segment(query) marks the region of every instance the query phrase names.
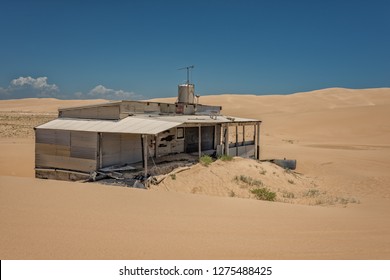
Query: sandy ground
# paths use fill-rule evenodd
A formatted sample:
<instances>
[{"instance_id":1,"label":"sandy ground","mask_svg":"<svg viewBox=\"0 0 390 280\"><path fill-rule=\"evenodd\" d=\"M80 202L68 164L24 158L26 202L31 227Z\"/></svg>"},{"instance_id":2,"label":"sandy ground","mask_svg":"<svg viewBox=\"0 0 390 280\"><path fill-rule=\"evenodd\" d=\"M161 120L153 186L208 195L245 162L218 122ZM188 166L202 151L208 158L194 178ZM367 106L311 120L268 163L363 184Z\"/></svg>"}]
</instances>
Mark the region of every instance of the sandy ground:
<instances>
[{"instance_id":1,"label":"sandy ground","mask_svg":"<svg viewBox=\"0 0 390 280\"><path fill-rule=\"evenodd\" d=\"M0 259L390 259L390 117L390 89L349 90L336 88L284 96L225 95L201 97L201 103L222 105L224 114L262 119L262 158L292 158L298 161L297 172L287 172L271 164L236 158L232 161L217 161L208 166L199 165L168 178L160 185L146 190L100 185L34 179L34 140L31 127L55 117L57 107L77 105L78 101L42 100L20 100L0 101ZM253 186L238 179L242 175L277 193L277 202L257 201L250 192Z\"/></svg>"}]
</instances>

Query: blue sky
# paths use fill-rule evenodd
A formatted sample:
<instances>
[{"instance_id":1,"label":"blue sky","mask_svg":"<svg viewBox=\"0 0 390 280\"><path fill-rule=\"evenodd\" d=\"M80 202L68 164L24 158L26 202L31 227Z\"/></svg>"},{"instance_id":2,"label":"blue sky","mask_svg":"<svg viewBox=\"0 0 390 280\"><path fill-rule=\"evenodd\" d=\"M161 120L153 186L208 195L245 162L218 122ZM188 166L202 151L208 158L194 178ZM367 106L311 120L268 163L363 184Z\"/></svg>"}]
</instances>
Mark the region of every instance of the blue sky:
<instances>
[{"instance_id":1,"label":"blue sky","mask_svg":"<svg viewBox=\"0 0 390 280\"><path fill-rule=\"evenodd\" d=\"M365 88L390 87L390 1L332 1L291 1L235 1L231 0L221 1L161 1L39 1L1 0L0 13L0 99L32 97L135 99L176 96L177 84L185 81L187 73L176 69L189 65L195 65L192 76L198 94L205 95L227 93L266 94L283 94L332 87Z\"/></svg>"}]
</instances>

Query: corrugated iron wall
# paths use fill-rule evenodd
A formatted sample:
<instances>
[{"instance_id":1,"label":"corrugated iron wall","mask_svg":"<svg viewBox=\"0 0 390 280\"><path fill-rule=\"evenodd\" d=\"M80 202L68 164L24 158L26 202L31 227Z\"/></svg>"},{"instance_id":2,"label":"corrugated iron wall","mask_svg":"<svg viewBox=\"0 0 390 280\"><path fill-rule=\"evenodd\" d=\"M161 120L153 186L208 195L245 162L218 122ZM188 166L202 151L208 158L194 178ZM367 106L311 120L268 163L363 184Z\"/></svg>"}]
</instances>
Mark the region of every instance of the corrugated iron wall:
<instances>
[{"instance_id":1,"label":"corrugated iron wall","mask_svg":"<svg viewBox=\"0 0 390 280\"><path fill-rule=\"evenodd\" d=\"M77 171L90 172L96 170L97 138L97 133L91 132L78 132L62 130L42 129L36 129L35 162L35 168L55 168L67 170L73 170Z\"/></svg>"},{"instance_id":2,"label":"corrugated iron wall","mask_svg":"<svg viewBox=\"0 0 390 280\"><path fill-rule=\"evenodd\" d=\"M60 117L69 118L76 118L93 119L114 120L119 119L120 115L120 108L119 104L114 104L112 105L87 108L71 109L59 109L59 115Z\"/></svg>"},{"instance_id":3,"label":"corrugated iron wall","mask_svg":"<svg viewBox=\"0 0 390 280\"><path fill-rule=\"evenodd\" d=\"M113 165L129 164L137 162L142 161L142 152L141 135L137 134L129 134L107 133L102 133L101 147L102 155L102 166L100 167L105 167Z\"/></svg>"}]
</instances>

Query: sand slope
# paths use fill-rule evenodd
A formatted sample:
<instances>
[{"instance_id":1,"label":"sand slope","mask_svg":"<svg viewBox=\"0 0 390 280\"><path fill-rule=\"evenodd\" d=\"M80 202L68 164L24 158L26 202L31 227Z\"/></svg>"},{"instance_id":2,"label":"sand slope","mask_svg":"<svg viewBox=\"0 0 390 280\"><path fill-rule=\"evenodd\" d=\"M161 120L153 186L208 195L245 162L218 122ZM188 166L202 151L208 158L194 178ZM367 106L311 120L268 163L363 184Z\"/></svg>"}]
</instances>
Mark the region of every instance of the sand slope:
<instances>
[{"instance_id":1,"label":"sand slope","mask_svg":"<svg viewBox=\"0 0 390 280\"><path fill-rule=\"evenodd\" d=\"M390 253L390 119L390 89L355 90L335 88L283 96L226 95L201 97L201 103L222 105L224 114L262 119L262 158L297 158L299 177L252 161L237 159L233 162L215 162L210 167L197 166L178 174L175 180L168 178L163 184L149 191L118 187L33 179L34 138L22 139L2 134L0 147L0 259L219 259L390 259ZM269 187L280 189L280 196L287 188L298 194L314 188L318 189L326 196L356 199L360 202L334 205L322 204L315 206L301 205L302 201L268 202L245 198L247 187L230 179L237 175L246 175L260 180ZM0 111L50 112L69 101L50 100L46 109L35 104L44 104L45 100L20 100L16 101L0 101ZM1 120L0 125L2 130L8 120ZM236 193L236 197L229 197L231 191ZM28 121L23 121L23 126L28 128ZM295 180L293 185L287 180ZM37 107L30 109L29 104Z\"/></svg>"}]
</instances>

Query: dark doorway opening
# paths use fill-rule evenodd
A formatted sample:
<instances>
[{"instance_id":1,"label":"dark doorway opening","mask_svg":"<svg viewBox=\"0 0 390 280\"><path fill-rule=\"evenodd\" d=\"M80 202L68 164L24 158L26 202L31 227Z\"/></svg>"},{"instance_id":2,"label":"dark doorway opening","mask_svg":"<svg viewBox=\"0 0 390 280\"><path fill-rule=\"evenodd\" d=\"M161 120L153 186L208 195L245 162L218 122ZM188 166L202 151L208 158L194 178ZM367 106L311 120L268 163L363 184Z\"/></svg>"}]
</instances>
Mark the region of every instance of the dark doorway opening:
<instances>
[{"instance_id":1,"label":"dark doorway opening","mask_svg":"<svg viewBox=\"0 0 390 280\"><path fill-rule=\"evenodd\" d=\"M191 153L198 152L199 146L199 128L197 127L188 127L186 128L185 129L185 152L187 153ZM201 127L201 151L210 150L214 149L214 145L215 127L213 126L205 126Z\"/></svg>"}]
</instances>

